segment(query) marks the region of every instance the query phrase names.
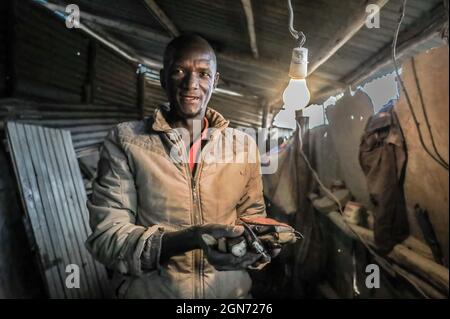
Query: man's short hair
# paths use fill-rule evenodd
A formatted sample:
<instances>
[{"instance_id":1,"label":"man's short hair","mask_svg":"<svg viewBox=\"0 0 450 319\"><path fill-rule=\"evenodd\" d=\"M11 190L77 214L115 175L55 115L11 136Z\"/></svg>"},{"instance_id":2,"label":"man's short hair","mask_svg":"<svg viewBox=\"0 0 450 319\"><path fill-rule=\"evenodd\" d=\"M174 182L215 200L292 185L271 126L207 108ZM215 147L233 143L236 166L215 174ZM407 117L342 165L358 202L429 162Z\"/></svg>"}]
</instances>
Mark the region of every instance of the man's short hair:
<instances>
[{"instance_id":1,"label":"man's short hair","mask_svg":"<svg viewBox=\"0 0 450 319\"><path fill-rule=\"evenodd\" d=\"M183 34L171 40L166 47L164 53L163 61L164 69L170 62L170 60L176 50L181 50L192 47L194 45L203 46L211 51L213 56L214 63L217 64L216 56L214 50L207 40L200 36L196 34Z\"/></svg>"}]
</instances>

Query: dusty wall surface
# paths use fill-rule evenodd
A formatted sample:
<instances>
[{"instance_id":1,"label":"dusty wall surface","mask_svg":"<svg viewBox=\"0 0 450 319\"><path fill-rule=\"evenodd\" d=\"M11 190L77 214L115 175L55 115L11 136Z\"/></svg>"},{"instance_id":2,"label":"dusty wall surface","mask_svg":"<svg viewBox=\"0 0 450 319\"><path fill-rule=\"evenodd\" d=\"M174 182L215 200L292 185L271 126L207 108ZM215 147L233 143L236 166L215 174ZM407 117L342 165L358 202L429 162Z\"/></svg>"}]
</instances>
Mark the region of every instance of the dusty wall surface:
<instances>
[{"instance_id":1,"label":"dusty wall surface","mask_svg":"<svg viewBox=\"0 0 450 319\"><path fill-rule=\"evenodd\" d=\"M405 95L401 94L396 106L396 112L399 118L408 149L408 159L404 189L410 216L411 232L415 237L423 238L412 211L413 207L417 203L428 210L431 222L434 228L448 265L449 241L448 233L449 229L449 202L448 198L449 186L449 172L437 164L425 151L420 143L418 133L406 101ZM444 159L448 162L449 129L449 50L447 45L421 54L414 58L419 85L421 89L425 106L436 145ZM412 59L403 64L402 77L412 101L413 108L416 112L425 143L431 149L431 142L422 110L418 91L413 71Z\"/></svg>"},{"instance_id":2,"label":"dusty wall surface","mask_svg":"<svg viewBox=\"0 0 450 319\"><path fill-rule=\"evenodd\" d=\"M406 175L404 187L408 207L411 235L423 240L422 234L414 214L414 205L418 204L429 211L430 219L436 233L444 255L444 259L448 263L449 238L448 233L449 208L448 203L449 179L448 171L444 169L432 160L420 144L418 133L407 104L404 93L400 91L400 100L395 103L395 111L398 116L407 146L408 159L406 169ZM327 116L330 124L320 129L327 132L326 138L322 134L316 137L311 143L314 150L317 170L327 186L332 178L327 174L323 174L330 169L322 167L330 164L332 160L327 152L331 142L339 170L334 169L337 178L342 178L357 200L370 207L370 203L365 178L359 165L358 156L360 139L368 118L373 112L371 101L365 93L359 91L352 97L348 92L334 106L327 108ZM446 161L448 161L449 131L449 66L448 62L449 54L448 46L444 46L422 53L414 58L417 75L436 146ZM423 133L425 144L432 150L432 145L423 113L419 94L412 67L412 59L403 64L402 77L406 86ZM326 149L316 144L327 145ZM333 161L332 166L337 166Z\"/></svg>"},{"instance_id":3,"label":"dusty wall surface","mask_svg":"<svg viewBox=\"0 0 450 319\"><path fill-rule=\"evenodd\" d=\"M334 145L337 155L337 160L341 169L343 179L357 201L361 202L370 207L370 202L368 194L366 179L361 169L359 162L359 152L360 140L364 130L367 120L373 113L373 106L369 97L363 91L358 91L352 96L348 91L333 107L328 107L326 112L329 123L328 128L328 134Z\"/></svg>"},{"instance_id":4,"label":"dusty wall surface","mask_svg":"<svg viewBox=\"0 0 450 319\"><path fill-rule=\"evenodd\" d=\"M329 186L333 179L343 179L357 200L370 207L366 181L358 160L360 140L369 116L373 114L372 102L364 92L358 91L353 97L347 92L336 104L327 109L328 125L314 128L310 132L310 159L325 185ZM449 209L448 204L449 172L437 164L427 155L420 144L416 128L405 100L404 92L400 92L400 99L395 104L395 111L398 116L407 146L408 157L404 187L409 213L410 233L415 237L424 240L413 211L414 204L418 204L429 211L430 218L443 252L445 260L448 264L448 221ZM444 46L419 55L414 58L416 68L435 142L443 157L448 161L449 129L449 82L448 47ZM328 280L340 296L352 299L351 256L351 246L341 232L327 221L321 221L326 237L329 269L335 269L328 274ZM421 104L412 69L412 59L403 64L402 75L424 134L425 143L431 147L430 139L424 119ZM380 298L405 298L410 292L398 282L393 283L386 280L384 284L386 290L377 292L372 296L359 285L363 297ZM368 264L367 256L357 255L358 264Z\"/></svg>"}]
</instances>

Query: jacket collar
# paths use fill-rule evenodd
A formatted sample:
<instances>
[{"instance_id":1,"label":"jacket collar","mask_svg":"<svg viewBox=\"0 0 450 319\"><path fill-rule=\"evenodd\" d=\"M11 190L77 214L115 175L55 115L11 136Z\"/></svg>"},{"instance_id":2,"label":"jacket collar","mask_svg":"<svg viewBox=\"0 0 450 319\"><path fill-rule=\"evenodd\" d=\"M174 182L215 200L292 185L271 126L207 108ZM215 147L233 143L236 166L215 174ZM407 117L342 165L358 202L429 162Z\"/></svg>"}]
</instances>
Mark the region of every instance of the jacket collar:
<instances>
[{"instance_id":1,"label":"jacket collar","mask_svg":"<svg viewBox=\"0 0 450 319\"><path fill-rule=\"evenodd\" d=\"M159 132L169 132L173 130L168 123L166 119L167 114L169 109L167 105L162 105L155 109L153 117L154 120L152 126L152 130ZM207 107L205 114L209 124L209 128L213 128L221 131L225 129L229 125L229 121L224 118L220 113L213 109L209 107Z\"/></svg>"}]
</instances>

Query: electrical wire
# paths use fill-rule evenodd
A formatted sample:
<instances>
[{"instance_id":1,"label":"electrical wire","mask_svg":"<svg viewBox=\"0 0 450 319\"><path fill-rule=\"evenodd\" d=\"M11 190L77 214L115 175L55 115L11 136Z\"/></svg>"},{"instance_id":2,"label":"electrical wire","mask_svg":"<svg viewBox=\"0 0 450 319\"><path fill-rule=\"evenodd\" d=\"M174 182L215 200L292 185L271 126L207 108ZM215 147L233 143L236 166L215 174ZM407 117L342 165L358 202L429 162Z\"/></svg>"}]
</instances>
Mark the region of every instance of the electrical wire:
<instances>
[{"instance_id":1,"label":"electrical wire","mask_svg":"<svg viewBox=\"0 0 450 319\"><path fill-rule=\"evenodd\" d=\"M347 227L354 235L365 247L383 267L389 268L389 270L394 272L402 277L414 287L420 294L426 298L430 297L415 283L402 273L397 271L390 263L390 262L380 255L374 251L361 235L356 232L343 217L342 220L346 225ZM300 126L297 121L297 128L300 145L299 146L299 151L308 168L312 174L314 178L320 187L325 193L329 198L335 202L338 208L340 215L343 216L344 214L342 206L340 202L337 198L322 182L316 171L313 168L311 164L303 150L303 146L302 131Z\"/></svg>"},{"instance_id":2,"label":"electrical wire","mask_svg":"<svg viewBox=\"0 0 450 319\"><path fill-rule=\"evenodd\" d=\"M392 45L392 58L394 66L396 77L401 86L401 87L404 92L408 107L411 113L416 127L418 132L420 142L423 148L429 156L445 169L449 170L449 164L437 157L433 154L431 152L426 145L424 141L422 133L420 129L420 124L414 111L410 97L402 79L400 76L396 56L396 49L399 32L403 19L405 15L405 11L407 2L407 0L403 0L402 6L398 23L394 37Z\"/></svg>"},{"instance_id":3,"label":"electrical wire","mask_svg":"<svg viewBox=\"0 0 450 319\"><path fill-rule=\"evenodd\" d=\"M439 159L448 166L448 162L444 159L438 150L436 146L428 116L425 106L424 98L422 93L416 67L416 63L414 58L412 58L412 68L414 77L418 92L421 105L424 116L424 117L428 130L432 144L433 149Z\"/></svg>"},{"instance_id":4,"label":"electrical wire","mask_svg":"<svg viewBox=\"0 0 450 319\"><path fill-rule=\"evenodd\" d=\"M294 39L299 40L299 47L303 47L304 43L306 42L306 38L305 34L301 31L300 32L296 30L295 29L293 25L294 16L293 9L292 5L291 0L287 0L288 4L289 14L289 26L288 24L289 31Z\"/></svg>"},{"instance_id":5,"label":"electrical wire","mask_svg":"<svg viewBox=\"0 0 450 319\"><path fill-rule=\"evenodd\" d=\"M401 276L417 290L420 294L426 298L430 297L414 282L403 273L396 270L386 258L380 256L366 241L363 237L354 230L344 218L341 218L346 226L363 245L374 257L380 265L388 270ZM297 121L297 129L300 143L299 148L300 154L315 180L326 195L335 202L338 208L340 215L344 216L342 205L339 200L322 182L316 171L313 168L303 150L302 129ZM294 39L298 40L301 35L299 46L302 47L306 40L306 38L303 32L299 32L294 29L293 23L294 15L291 0L288 0L289 16L289 30ZM398 74L398 69L395 56L395 50L399 29L404 16L404 8L406 5L406 0L404 0L402 14L400 18L393 44L393 56L397 77L401 80ZM420 134L419 134L422 144L427 151ZM418 123L414 113L413 114L417 126L418 128ZM402 86L405 92L404 86L402 82ZM410 103L408 95L407 99ZM441 161L437 161L442 165ZM432 154L428 153L433 157ZM447 168L448 170L448 163Z\"/></svg>"}]
</instances>

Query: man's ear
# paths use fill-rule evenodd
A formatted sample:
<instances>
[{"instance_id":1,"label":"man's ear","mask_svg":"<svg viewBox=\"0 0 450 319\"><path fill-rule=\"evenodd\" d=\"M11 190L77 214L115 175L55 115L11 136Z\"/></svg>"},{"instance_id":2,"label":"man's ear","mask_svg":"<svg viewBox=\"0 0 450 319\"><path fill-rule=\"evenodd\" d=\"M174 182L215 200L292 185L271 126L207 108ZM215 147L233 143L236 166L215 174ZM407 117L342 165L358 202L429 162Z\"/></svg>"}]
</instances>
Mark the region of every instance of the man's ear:
<instances>
[{"instance_id":1,"label":"man's ear","mask_svg":"<svg viewBox=\"0 0 450 319\"><path fill-rule=\"evenodd\" d=\"M214 80L214 89L216 89L218 85L219 82L220 74L219 72L216 72Z\"/></svg>"},{"instance_id":2,"label":"man's ear","mask_svg":"<svg viewBox=\"0 0 450 319\"><path fill-rule=\"evenodd\" d=\"M166 88L165 77L165 71L166 70L162 69L160 71L160 83L162 88L164 89Z\"/></svg>"}]
</instances>

